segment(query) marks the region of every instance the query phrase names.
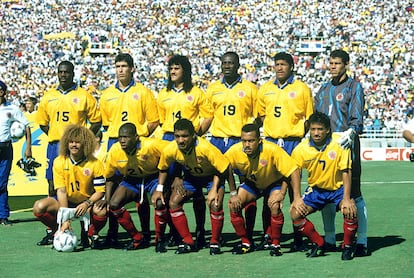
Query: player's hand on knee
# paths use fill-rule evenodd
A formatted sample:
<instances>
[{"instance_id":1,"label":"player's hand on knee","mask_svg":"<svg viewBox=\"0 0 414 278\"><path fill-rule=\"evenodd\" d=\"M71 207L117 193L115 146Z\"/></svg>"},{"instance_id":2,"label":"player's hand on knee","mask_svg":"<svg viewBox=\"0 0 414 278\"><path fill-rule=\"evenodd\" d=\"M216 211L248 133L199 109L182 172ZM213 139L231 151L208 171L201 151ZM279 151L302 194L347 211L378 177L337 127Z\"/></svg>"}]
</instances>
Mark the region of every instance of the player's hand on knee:
<instances>
[{"instance_id":1,"label":"player's hand on knee","mask_svg":"<svg viewBox=\"0 0 414 278\"><path fill-rule=\"evenodd\" d=\"M234 195L229 198L228 205L229 209L234 211L238 211L242 209L242 205L241 200L238 195Z\"/></svg>"},{"instance_id":2,"label":"player's hand on knee","mask_svg":"<svg viewBox=\"0 0 414 278\"><path fill-rule=\"evenodd\" d=\"M164 197L162 192L160 191L154 191L151 198L152 205L155 207L157 207L157 203L160 202L161 202L162 205L165 205Z\"/></svg>"},{"instance_id":3,"label":"player's hand on knee","mask_svg":"<svg viewBox=\"0 0 414 278\"><path fill-rule=\"evenodd\" d=\"M300 215L304 217L309 214L309 211L304 202L302 198L296 198L298 199L294 199L291 205L290 210L294 209Z\"/></svg>"},{"instance_id":4,"label":"player's hand on knee","mask_svg":"<svg viewBox=\"0 0 414 278\"><path fill-rule=\"evenodd\" d=\"M106 209L108 208L108 204L107 200L99 200L94 203L94 208L97 210L101 210Z\"/></svg>"},{"instance_id":5,"label":"player's hand on knee","mask_svg":"<svg viewBox=\"0 0 414 278\"><path fill-rule=\"evenodd\" d=\"M347 220L348 219L353 219L357 217L357 209L355 203L353 199L347 200L343 199L341 203L341 212Z\"/></svg>"}]
</instances>

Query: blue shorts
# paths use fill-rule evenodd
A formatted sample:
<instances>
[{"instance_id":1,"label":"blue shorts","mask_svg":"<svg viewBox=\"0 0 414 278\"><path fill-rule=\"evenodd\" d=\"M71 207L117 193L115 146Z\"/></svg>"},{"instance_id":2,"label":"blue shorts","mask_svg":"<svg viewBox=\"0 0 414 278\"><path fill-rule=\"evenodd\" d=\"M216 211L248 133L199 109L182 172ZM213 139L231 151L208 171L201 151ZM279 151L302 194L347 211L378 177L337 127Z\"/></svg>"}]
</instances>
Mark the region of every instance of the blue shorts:
<instances>
[{"instance_id":1,"label":"blue shorts","mask_svg":"<svg viewBox=\"0 0 414 278\"><path fill-rule=\"evenodd\" d=\"M169 141L170 141L170 142L175 140L175 137L173 132L167 132L163 134L162 140Z\"/></svg>"},{"instance_id":2,"label":"blue shorts","mask_svg":"<svg viewBox=\"0 0 414 278\"><path fill-rule=\"evenodd\" d=\"M122 180L119 185L124 187L130 190L138 195L141 195L141 189L143 184L143 187L144 191L148 192L152 195L158 184L158 174L154 174L149 176L145 178L137 178L127 177Z\"/></svg>"},{"instance_id":3,"label":"blue shorts","mask_svg":"<svg viewBox=\"0 0 414 278\"><path fill-rule=\"evenodd\" d=\"M212 187L213 183L213 176L197 177L189 175L185 175L183 182L184 188L188 191L192 192L193 193L198 192L202 190L202 188L207 188L207 191L210 191ZM224 180L221 180L219 186L218 184L218 189L223 188L224 190Z\"/></svg>"},{"instance_id":4,"label":"blue shorts","mask_svg":"<svg viewBox=\"0 0 414 278\"><path fill-rule=\"evenodd\" d=\"M343 196L344 190L343 186L337 190L331 191L320 189L316 187L312 187L308 186L305 191L303 195L303 200L306 205L311 207L316 210L322 210L326 204L330 203L334 203L336 205L336 209L338 212L340 202L343 200Z\"/></svg>"},{"instance_id":5,"label":"blue shorts","mask_svg":"<svg viewBox=\"0 0 414 278\"><path fill-rule=\"evenodd\" d=\"M300 138L296 138L292 140L288 138L289 139L283 139L284 143L282 148L290 155L291 155L294 149L301 141L301 139ZM271 137L266 137L265 139L268 141L272 142L276 144L278 144L278 139L275 139Z\"/></svg>"},{"instance_id":6,"label":"blue shorts","mask_svg":"<svg viewBox=\"0 0 414 278\"><path fill-rule=\"evenodd\" d=\"M53 180L53 163L56 158L59 154L59 142L57 141L55 142L49 142L47 148L47 161L46 178L48 180Z\"/></svg>"},{"instance_id":7,"label":"blue shorts","mask_svg":"<svg viewBox=\"0 0 414 278\"><path fill-rule=\"evenodd\" d=\"M241 141L241 138L239 137L233 137L225 138L212 136L210 140L210 143L217 147L222 153L224 153L233 145Z\"/></svg>"},{"instance_id":8,"label":"blue shorts","mask_svg":"<svg viewBox=\"0 0 414 278\"><path fill-rule=\"evenodd\" d=\"M244 183L240 185L240 188L242 188L247 191L251 194L255 196L256 199L258 199L262 197L266 197L270 195L273 191L277 190L281 190L281 181L277 181L273 183L264 190L261 190L252 184L248 184Z\"/></svg>"}]
</instances>

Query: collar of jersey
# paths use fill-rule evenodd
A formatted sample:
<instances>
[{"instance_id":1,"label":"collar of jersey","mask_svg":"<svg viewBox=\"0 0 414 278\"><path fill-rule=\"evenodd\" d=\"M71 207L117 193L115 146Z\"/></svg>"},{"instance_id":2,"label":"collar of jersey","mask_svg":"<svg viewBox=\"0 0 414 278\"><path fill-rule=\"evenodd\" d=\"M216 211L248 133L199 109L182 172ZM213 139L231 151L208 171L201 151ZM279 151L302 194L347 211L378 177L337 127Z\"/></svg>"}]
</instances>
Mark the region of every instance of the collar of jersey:
<instances>
[{"instance_id":1,"label":"collar of jersey","mask_svg":"<svg viewBox=\"0 0 414 278\"><path fill-rule=\"evenodd\" d=\"M294 80L294 75L292 74L287 80L284 84L280 84L279 80L277 79L275 79L274 83L279 89L283 89L290 84L292 84Z\"/></svg>"},{"instance_id":2,"label":"collar of jersey","mask_svg":"<svg viewBox=\"0 0 414 278\"><path fill-rule=\"evenodd\" d=\"M80 160L78 161L74 161L69 154L68 156L72 164L76 166L77 165L81 164L82 162L86 161L86 157L84 157Z\"/></svg>"},{"instance_id":3,"label":"collar of jersey","mask_svg":"<svg viewBox=\"0 0 414 278\"><path fill-rule=\"evenodd\" d=\"M65 91L60 85L58 85L57 90L59 90L61 93L66 95L67 94L73 90L76 90L77 89L77 85L75 82L69 89Z\"/></svg>"},{"instance_id":4,"label":"collar of jersey","mask_svg":"<svg viewBox=\"0 0 414 278\"><path fill-rule=\"evenodd\" d=\"M172 89L175 93L180 93L184 91L184 87L179 89L175 88L175 86L173 86Z\"/></svg>"},{"instance_id":5,"label":"collar of jersey","mask_svg":"<svg viewBox=\"0 0 414 278\"><path fill-rule=\"evenodd\" d=\"M119 86L119 81L116 82L115 87L116 88L121 92L125 92L129 90L129 88L130 88L135 85L135 82L133 78L130 81L130 82L126 88L122 90Z\"/></svg>"},{"instance_id":6,"label":"collar of jersey","mask_svg":"<svg viewBox=\"0 0 414 278\"><path fill-rule=\"evenodd\" d=\"M317 146L313 140L312 139L311 137L309 140L309 145L313 147L319 151L324 151L329 143L332 141L332 135L330 134L326 139L325 144L321 147Z\"/></svg>"},{"instance_id":7,"label":"collar of jersey","mask_svg":"<svg viewBox=\"0 0 414 278\"><path fill-rule=\"evenodd\" d=\"M136 153L137 151L141 149L141 141L137 142L137 143L135 147L132 151L128 153L128 151L127 153L126 151L127 155L132 155Z\"/></svg>"},{"instance_id":8,"label":"collar of jersey","mask_svg":"<svg viewBox=\"0 0 414 278\"><path fill-rule=\"evenodd\" d=\"M222 84L224 84L226 88L230 88L231 89L237 85L238 83L242 83L242 79L240 75L239 75L237 79L231 84L228 84L225 80L223 76L221 83L222 81Z\"/></svg>"}]
</instances>

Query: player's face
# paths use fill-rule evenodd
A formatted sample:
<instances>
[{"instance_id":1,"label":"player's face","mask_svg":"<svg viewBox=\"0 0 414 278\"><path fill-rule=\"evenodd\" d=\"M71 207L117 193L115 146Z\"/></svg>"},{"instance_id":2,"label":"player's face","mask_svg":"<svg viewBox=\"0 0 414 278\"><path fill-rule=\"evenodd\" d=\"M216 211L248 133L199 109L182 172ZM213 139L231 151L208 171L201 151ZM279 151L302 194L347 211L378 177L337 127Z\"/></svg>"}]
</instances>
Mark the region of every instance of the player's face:
<instances>
[{"instance_id":1,"label":"player's face","mask_svg":"<svg viewBox=\"0 0 414 278\"><path fill-rule=\"evenodd\" d=\"M171 65L169 68L169 73L171 80L174 84L179 84L183 82L183 69L181 65Z\"/></svg>"},{"instance_id":2,"label":"player's face","mask_svg":"<svg viewBox=\"0 0 414 278\"><path fill-rule=\"evenodd\" d=\"M312 123L310 124L310 128L309 130L311 139L313 140L315 144L319 146L325 144L326 139L330 132L330 129L329 129L325 127L320 123Z\"/></svg>"},{"instance_id":3,"label":"player's face","mask_svg":"<svg viewBox=\"0 0 414 278\"><path fill-rule=\"evenodd\" d=\"M83 147L82 143L76 140L75 140L68 142L68 145L70 156L76 160L83 158Z\"/></svg>"},{"instance_id":4,"label":"player's face","mask_svg":"<svg viewBox=\"0 0 414 278\"><path fill-rule=\"evenodd\" d=\"M275 63L275 67L274 67L276 75L277 80L281 83L285 83L287 79L291 76L293 68L287 61L283 60L276 60Z\"/></svg>"},{"instance_id":5,"label":"player's face","mask_svg":"<svg viewBox=\"0 0 414 278\"><path fill-rule=\"evenodd\" d=\"M120 61L115 63L116 71L116 76L118 81L123 84L129 84L130 80L131 81L134 69L130 67L126 61Z\"/></svg>"},{"instance_id":6,"label":"player's face","mask_svg":"<svg viewBox=\"0 0 414 278\"><path fill-rule=\"evenodd\" d=\"M243 147L243 151L249 156L255 156L257 153L259 146L261 142L261 138L257 136L256 132L252 131L250 132L242 132L241 137L241 139Z\"/></svg>"},{"instance_id":7,"label":"player's face","mask_svg":"<svg viewBox=\"0 0 414 278\"><path fill-rule=\"evenodd\" d=\"M25 107L28 112L33 112L34 110L34 106L33 102L29 101L26 101L25 103Z\"/></svg>"},{"instance_id":8,"label":"player's face","mask_svg":"<svg viewBox=\"0 0 414 278\"><path fill-rule=\"evenodd\" d=\"M329 69L332 77L333 79L338 78L342 76L346 73L346 66L342 59L338 57L334 58L331 58L330 61Z\"/></svg>"},{"instance_id":9,"label":"player's face","mask_svg":"<svg viewBox=\"0 0 414 278\"><path fill-rule=\"evenodd\" d=\"M233 78L237 76L238 75L238 71L239 65L236 58L235 59L234 55L227 55L223 57L221 61L221 67L223 75L225 79L229 78Z\"/></svg>"},{"instance_id":10,"label":"player's face","mask_svg":"<svg viewBox=\"0 0 414 278\"><path fill-rule=\"evenodd\" d=\"M58 70L58 76L59 82L61 87L65 90L69 89L73 84L74 74L70 66L63 64L64 65L59 65Z\"/></svg>"},{"instance_id":11,"label":"player's face","mask_svg":"<svg viewBox=\"0 0 414 278\"><path fill-rule=\"evenodd\" d=\"M186 151L190 150L193 146L194 137L190 134L188 130L176 130L174 133L175 140L179 149L182 151Z\"/></svg>"},{"instance_id":12,"label":"player's face","mask_svg":"<svg viewBox=\"0 0 414 278\"><path fill-rule=\"evenodd\" d=\"M118 140L121 146L121 147L125 152L130 153L136 146L138 138L138 136L131 133L129 130L121 129L119 132L118 136Z\"/></svg>"}]
</instances>

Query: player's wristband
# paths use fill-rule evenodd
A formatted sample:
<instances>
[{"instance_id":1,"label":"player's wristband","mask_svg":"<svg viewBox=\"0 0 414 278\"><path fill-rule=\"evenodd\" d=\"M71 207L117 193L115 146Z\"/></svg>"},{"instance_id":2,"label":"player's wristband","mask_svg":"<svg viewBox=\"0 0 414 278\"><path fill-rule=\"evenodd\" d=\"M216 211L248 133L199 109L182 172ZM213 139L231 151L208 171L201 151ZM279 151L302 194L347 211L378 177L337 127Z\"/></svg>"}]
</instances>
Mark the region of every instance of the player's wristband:
<instances>
[{"instance_id":1,"label":"player's wristband","mask_svg":"<svg viewBox=\"0 0 414 278\"><path fill-rule=\"evenodd\" d=\"M91 200L87 199L84 201L88 206L89 207L90 207L94 204L93 203Z\"/></svg>"},{"instance_id":2,"label":"player's wristband","mask_svg":"<svg viewBox=\"0 0 414 278\"><path fill-rule=\"evenodd\" d=\"M156 191L161 192L163 192L164 185L160 184L158 184L156 188Z\"/></svg>"},{"instance_id":3,"label":"player's wristband","mask_svg":"<svg viewBox=\"0 0 414 278\"><path fill-rule=\"evenodd\" d=\"M237 196L237 190L233 190L235 191L231 191L230 194L232 196Z\"/></svg>"}]
</instances>

